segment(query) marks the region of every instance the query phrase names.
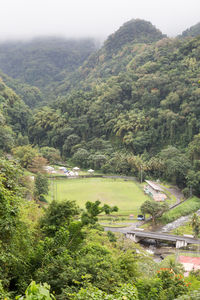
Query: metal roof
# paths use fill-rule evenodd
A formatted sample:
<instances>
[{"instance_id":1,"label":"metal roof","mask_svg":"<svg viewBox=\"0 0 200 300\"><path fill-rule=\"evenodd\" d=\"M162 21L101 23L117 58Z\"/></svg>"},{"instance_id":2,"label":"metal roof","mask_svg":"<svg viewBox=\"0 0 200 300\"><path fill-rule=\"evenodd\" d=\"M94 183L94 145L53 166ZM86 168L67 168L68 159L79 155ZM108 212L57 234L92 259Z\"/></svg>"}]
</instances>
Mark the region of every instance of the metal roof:
<instances>
[{"instance_id":1,"label":"metal roof","mask_svg":"<svg viewBox=\"0 0 200 300\"><path fill-rule=\"evenodd\" d=\"M145 180L146 183L152 188L157 191L163 191L161 192L165 191L159 186L153 182L148 180Z\"/></svg>"}]
</instances>

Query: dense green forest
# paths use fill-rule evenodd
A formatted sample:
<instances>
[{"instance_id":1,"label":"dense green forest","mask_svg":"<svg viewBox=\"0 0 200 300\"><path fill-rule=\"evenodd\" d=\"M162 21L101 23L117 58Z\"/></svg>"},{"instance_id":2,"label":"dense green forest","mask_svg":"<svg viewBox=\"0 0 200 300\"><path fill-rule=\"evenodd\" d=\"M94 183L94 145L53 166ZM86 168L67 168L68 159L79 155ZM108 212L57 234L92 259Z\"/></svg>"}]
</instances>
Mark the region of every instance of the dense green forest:
<instances>
[{"instance_id":1,"label":"dense green forest","mask_svg":"<svg viewBox=\"0 0 200 300\"><path fill-rule=\"evenodd\" d=\"M195 37L199 35L200 29L200 23L197 23L197 24L193 26L188 29L187 29L184 31L183 32L181 36L184 37Z\"/></svg>"},{"instance_id":2,"label":"dense green forest","mask_svg":"<svg viewBox=\"0 0 200 300\"><path fill-rule=\"evenodd\" d=\"M97 43L91 39L68 39L58 38L39 38L28 41L0 43L0 69L6 74L15 79L19 79L20 83L25 83L40 88L42 93L46 93L46 97L50 97L54 85L59 82L69 74L70 74L80 66L85 60L97 47ZM20 89L16 90L21 94Z\"/></svg>"},{"instance_id":3,"label":"dense green forest","mask_svg":"<svg viewBox=\"0 0 200 300\"><path fill-rule=\"evenodd\" d=\"M199 179L199 168L194 155L194 140L198 141L199 123L200 67L199 63L200 49L200 37L177 38L171 39L166 37L148 22L139 20L133 20L123 25L120 29L108 38L101 49L94 53L71 75L70 80L68 75L62 80L54 83L53 92L55 100L49 102L45 99L46 106L41 107L41 99L45 96L33 87L23 87L20 93L22 98L31 108L31 98L36 106L40 104L40 108L35 110L30 114L26 133L20 132L27 136L31 145L43 147L52 147L58 149L64 159L70 159L84 167L100 168L105 172L116 172L137 175L142 164L147 176L161 177L169 179L183 187L193 181L194 189L198 194L196 183ZM4 78L8 85L18 86L14 90L20 90L19 86L8 77ZM195 180L189 179L188 173L192 169L195 173ZM166 161L170 160L171 167L168 171L164 165L169 165Z\"/></svg>"},{"instance_id":4,"label":"dense green forest","mask_svg":"<svg viewBox=\"0 0 200 300\"><path fill-rule=\"evenodd\" d=\"M141 165L147 177L161 177L172 180L183 188L192 183L195 193L199 193L196 182L199 181L199 151L195 145L199 138L199 127L200 67L200 37L196 37L168 38L148 22L140 20L133 20L126 23L106 40L102 48L93 53L78 67L84 59L95 48L91 41L72 42L53 39L49 39L44 42L37 40L30 43L5 44L0 46L0 67L15 79L2 73L1 104L3 115L1 125L5 128L4 137L13 142L5 143L0 147L4 150L9 150L14 146L23 146L23 143L41 147L51 147L59 150L63 159L69 159L83 167L91 167L111 173L115 172L134 175L138 176ZM26 74L31 73L34 68L38 70L43 69L46 75L41 72L42 81L29 80ZM6 69L5 65L8 53L12 53L12 57ZM3 81L19 95L14 96L14 92L7 88ZM19 71L15 62L18 58L20 66ZM55 76L62 73L62 78L56 80ZM51 63L53 72L46 70ZM73 47L80 49L78 55ZM22 51L23 55L18 57L18 51ZM38 88L29 84L38 84ZM13 95L7 96L8 91ZM81 56L78 61L76 55ZM171 167L166 169L170 162ZM199 33L195 28L195 34ZM38 46L38 52L34 51ZM50 93L50 97L45 96Z\"/></svg>"},{"instance_id":5,"label":"dense green forest","mask_svg":"<svg viewBox=\"0 0 200 300\"><path fill-rule=\"evenodd\" d=\"M200 81L200 36L193 37L194 31L190 29L192 37L185 37L184 32L181 38L167 38L149 22L138 20L132 20L126 23L107 39L102 47L85 59L94 48L94 44L89 40L65 42L59 39L36 40L28 43L4 44L0 46L0 66L8 75L2 73L1 94L2 119L1 126L5 128L2 138L1 149L7 151L14 147L30 144L34 147L49 147L59 150L62 158L69 160L83 167L91 167L109 173L120 173L138 176L142 166L145 177L163 178L169 180L183 188L193 186L195 194L199 194L198 184L200 175L199 162L199 133L200 125L199 121ZM31 73L34 68L40 72L41 67L45 72L45 77L40 73L42 80L39 85L36 79L30 80L24 74ZM13 53L6 70L5 65L8 53ZM59 81L54 77L62 73L62 77ZM54 72L47 72L50 63ZM198 23L195 29L195 35L198 34ZM16 62L18 58L20 66L19 71ZM17 57L20 50L24 55ZM38 88L29 84L38 84ZM78 48L77 53L73 48Z\"/></svg>"},{"instance_id":6,"label":"dense green forest","mask_svg":"<svg viewBox=\"0 0 200 300\"><path fill-rule=\"evenodd\" d=\"M128 245L111 234L106 234L97 223L98 213L111 212L113 208L101 207L100 203L87 204L83 213L72 200L61 204L53 203L43 212L35 203L27 202L31 184L26 175L27 171L41 170L47 162L77 165L82 168L93 168L104 173L129 175L141 178L163 179L179 186L188 197L192 190L195 195L200 196L200 28L198 23L176 38L168 38L150 23L142 20L132 20L126 23L108 38L99 50L94 40L66 40L58 38L38 39L27 42L12 42L0 44L0 173L0 261L0 293L7 299L23 293L32 279L42 283L47 282L55 293L56 299L88 299L94 294L93 299L122 299L123 294L129 299L174 299L183 294L191 292L183 278L177 279L181 270L174 269L172 273L167 269L156 273L160 266L155 264L132 244ZM27 292L33 290L38 293L44 290L48 293L48 286L36 285L32 284ZM45 192L39 192L39 186L34 192L34 198L41 200ZM191 289L197 289L200 285L196 282ZM149 280L147 274L153 274Z\"/></svg>"}]
</instances>

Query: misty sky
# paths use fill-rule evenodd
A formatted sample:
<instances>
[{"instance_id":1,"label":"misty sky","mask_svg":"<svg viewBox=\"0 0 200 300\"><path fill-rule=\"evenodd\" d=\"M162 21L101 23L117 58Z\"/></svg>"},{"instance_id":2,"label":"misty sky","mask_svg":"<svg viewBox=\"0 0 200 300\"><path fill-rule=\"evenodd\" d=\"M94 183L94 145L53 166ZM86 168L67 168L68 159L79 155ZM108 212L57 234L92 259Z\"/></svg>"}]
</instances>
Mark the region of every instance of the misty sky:
<instances>
[{"instance_id":1,"label":"misty sky","mask_svg":"<svg viewBox=\"0 0 200 300\"><path fill-rule=\"evenodd\" d=\"M16 39L27 38L44 35L56 35L70 37L98 37L103 39L115 31L125 22L131 19L136 18L144 19L151 22L164 33L170 36L174 36L180 33L187 28L199 22L200 22L200 0L107 0L1 0L0 17L0 39L14 38Z\"/></svg>"}]
</instances>

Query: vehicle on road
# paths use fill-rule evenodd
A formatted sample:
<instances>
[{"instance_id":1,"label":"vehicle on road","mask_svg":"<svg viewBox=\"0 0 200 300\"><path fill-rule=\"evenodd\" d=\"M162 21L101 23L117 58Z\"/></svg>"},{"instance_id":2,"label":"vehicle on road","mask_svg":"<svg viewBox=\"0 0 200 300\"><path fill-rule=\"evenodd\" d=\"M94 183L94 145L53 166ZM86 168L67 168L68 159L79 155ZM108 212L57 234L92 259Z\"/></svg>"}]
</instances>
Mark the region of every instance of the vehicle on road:
<instances>
[{"instance_id":1,"label":"vehicle on road","mask_svg":"<svg viewBox=\"0 0 200 300\"><path fill-rule=\"evenodd\" d=\"M138 215L137 218L137 220L141 221L145 220L145 216L143 215Z\"/></svg>"}]
</instances>

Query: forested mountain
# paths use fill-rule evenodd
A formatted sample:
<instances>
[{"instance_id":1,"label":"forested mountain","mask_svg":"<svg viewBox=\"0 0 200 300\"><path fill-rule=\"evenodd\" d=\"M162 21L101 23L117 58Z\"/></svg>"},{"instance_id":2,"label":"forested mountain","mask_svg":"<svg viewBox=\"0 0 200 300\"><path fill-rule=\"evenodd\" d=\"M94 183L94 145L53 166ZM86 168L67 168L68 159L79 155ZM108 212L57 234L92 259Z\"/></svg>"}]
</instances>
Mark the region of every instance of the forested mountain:
<instances>
[{"instance_id":1,"label":"forested mountain","mask_svg":"<svg viewBox=\"0 0 200 300\"><path fill-rule=\"evenodd\" d=\"M142 20L132 20L125 24L117 31L107 39L101 49L90 55L76 71L67 75L63 68L63 78L52 83L54 77L50 71L42 82L43 91L49 87L48 92L54 100L49 106L48 102L49 98L45 98L46 106L35 110L29 118L26 132L21 133L27 135L31 144L43 147L48 146L59 149L63 158L71 159L82 166L87 167L101 168L104 172L117 172L129 174L137 174L139 169L138 156L145 163L147 176L162 176L165 172L163 157L167 157L166 152L162 154L163 149L171 146L177 147L168 151L169 156L172 150L175 158L186 163L185 168L178 168L178 175L174 176L164 174L183 186L186 184L186 176L191 164L190 157L185 158L188 147L198 137L200 126L199 118L200 96L200 37L194 38L171 39L166 37L150 23ZM39 89L18 82L2 74L4 81L17 92L29 107L34 107L42 102ZM40 61L41 57L41 47L34 53L35 61ZM42 66L47 67L45 58ZM51 75L50 83L46 78ZM18 69L21 75L22 69ZM55 65L54 60L50 63ZM14 125L10 121L10 126Z\"/></svg>"},{"instance_id":2,"label":"forested mountain","mask_svg":"<svg viewBox=\"0 0 200 300\"><path fill-rule=\"evenodd\" d=\"M14 145L16 145L17 139L18 137L26 136L23 138L25 143L28 143L28 139L27 135L28 129L28 121L30 117L30 111L28 107L15 92L11 89L7 87L1 79L0 82L0 150L7 151L9 152Z\"/></svg>"},{"instance_id":3,"label":"forested mountain","mask_svg":"<svg viewBox=\"0 0 200 300\"><path fill-rule=\"evenodd\" d=\"M130 43L151 43L159 40L165 36L165 35L162 34L160 30L156 29L151 23L143 20L138 19L134 19L125 23L114 33L109 36L105 43L105 47L107 52L111 51L110 55L111 54L118 52L125 44Z\"/></svg>"},{"instance_id":4,"label":"forested mountain","mask_svg":"<svg viewBox=\"0 0 200 300\"><path fill-rule=\"evenodd\" d=\"M200 35L200 22L195 25L184 31L183 32L181 36L184 37L195 37Z\"/></svg>"},{"instance_id":5,"label":"forested mountain","mask_svg":"<svg viewBox=\"0 0 200 300\"><path fill-rule=\"evenodd\" d=\"M91 39L69 39L69 40L61 38L44 38L46 37L27 41L23 41L19 42L15 41L0 43L0 69L9 76L20 80L22 83L26 83L40 88L44 91L51 87L56 82L58 82L79 67L84 61L96 48L95 42Z\"/></svg>"},{"instance_id":6,"label":"forested mountain","mask_svg":"<svg viewBox=\"0 0 200 300\"><path fill-rule=\"evenodd\" d=\"M83 64L79 69L74 72L74 74L65 78L57 84L53 92L56 94L63 94L69 91L73 87L75 88L80 87L84 87L88 90L88 86L91 82L94 83L95 81L100 82L101 80L105 81L109 76L120 74L118 73L126 70L126 65L130 62L132 58L144 51L148 45L161 39L165 37L165 36L149 22L142 20L135 20L133 19L122 26L114 33L108 37L103 46L100 50L93 53L90 56Z\"/></svg>"},{"instance_id":7,"label":"forested mountain","mask_svg":"<svg viewBox=\"0 0 200 300\"><path fill-rule=\"evenodd\" d=\"M199 49L200 43L199 38L188 41L175 39L164 38L159 41L147 44L127 43L117 54L113 53L112 59L101 57L106 50L106 41L104 47L95 55L99 55L96 64L90 66L91 58L79 70L80 77L84 78L81 85L83 89L58 98L54 108L60 108L59 114L61 118L62 131L65 125L71 129L63 137L63 145L69 134L78 134L77 144L81 145L80 141L86 142L97 137L103 137L109 140L113 139L135 154L141 153L145 150L156 153L163 147L170 144L185 147L195 134L199 132L198 110L199 88ZM35 123L31 138L32 142L38 143L37 125ZM41 142L49 143L44 132ZM58 135L60 145L62 136ZM85 75L87 69L88 74Z\"/></svg>"},{"instance_id":8,"label":"forested mountain","mask_svg":"<svg viewBox=\"0 0 200 300\"><path fill-rule=\"evenodd\" d=\"M41 90L37 87L29 85L30 84L20 82L20 80L10 77L4 73L0 71L0 76L4 83L9 87L16 92L16 94L20 96L20 97L24 102L25 104L31 108L33 108L36 106L40 106L44 105L45 101L46 98Z\"/></svg>"}]
</instances>

